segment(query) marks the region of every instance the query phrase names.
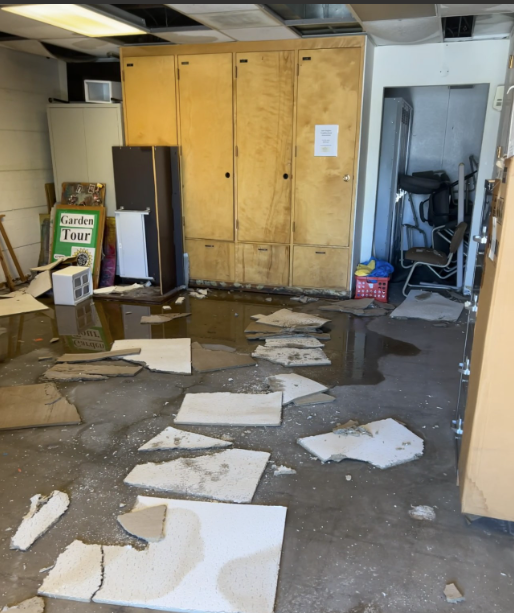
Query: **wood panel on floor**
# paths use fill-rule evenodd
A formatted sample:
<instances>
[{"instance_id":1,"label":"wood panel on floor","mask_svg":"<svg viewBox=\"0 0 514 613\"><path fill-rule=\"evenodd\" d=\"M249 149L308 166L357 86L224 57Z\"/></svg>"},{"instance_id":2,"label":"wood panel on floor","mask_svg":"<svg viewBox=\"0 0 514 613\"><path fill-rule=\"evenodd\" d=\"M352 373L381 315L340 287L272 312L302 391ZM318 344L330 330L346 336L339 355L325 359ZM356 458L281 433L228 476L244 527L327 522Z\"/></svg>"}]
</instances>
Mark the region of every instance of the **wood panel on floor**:
<instances>
[{"instance_id":1,"label":"wood panel on floor","mask_svg":"<svg viewBox=\"0 0 514 613\"><path fill-rule=\"evenodd\" d=\"M236 53L237 87L236 97L237 103L236 120L237 142L238 196L237 212L238 228L238 240L243 241L282 243L290 243L292 166L294 73L294 51Z\"/></svg>"}]
</instances>

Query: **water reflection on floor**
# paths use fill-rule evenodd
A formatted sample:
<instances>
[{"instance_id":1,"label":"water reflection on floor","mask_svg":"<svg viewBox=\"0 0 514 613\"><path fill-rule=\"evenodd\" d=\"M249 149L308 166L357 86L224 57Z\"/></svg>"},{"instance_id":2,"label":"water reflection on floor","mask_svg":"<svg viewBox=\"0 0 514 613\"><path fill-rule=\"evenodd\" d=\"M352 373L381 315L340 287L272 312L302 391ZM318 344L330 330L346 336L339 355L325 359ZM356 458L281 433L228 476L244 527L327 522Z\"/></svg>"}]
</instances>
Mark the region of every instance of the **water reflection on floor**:
<instances>
[{"instance_id":1,"label":"water reflection on floor","mask_svg":"<svg viewBox=\"0 0 514 613\"><path fill-rule=\"evenodd\" d=\"M325 350L332 363L331 367L315 367L296 369L297 373L313 377L327 385L374 384L384 380L379 368L379 358L388 355L416 356L420 351L413 345L392 339L368 330L369 321L341 313L321 313L316 310L323 302L302 306L286 297L272 296L261 294L217 291L210 293L208 298L201 300L187 296L183 304L179 306L171 302L172 312L186 312L192 315L163 324L149 325L140 323L141 316L162 313L162 305L152 306L105 300L86 301L76 307L56 306L48 300L48 310L40 312L0 319L0 361L4 362L37 349L45 349L49 355L57 356L64 352L93 352L109 350L114 341L120 339L181 338L188 337L201 343L223 344L249 354L260 342L247 340L243 332L251 321L251 315L268 314L285 307L320 314L331 321L326 327L332 338L325 345ZM60 337L60 342L51 344L50 339Z\"/></svg>"}]
</instances>

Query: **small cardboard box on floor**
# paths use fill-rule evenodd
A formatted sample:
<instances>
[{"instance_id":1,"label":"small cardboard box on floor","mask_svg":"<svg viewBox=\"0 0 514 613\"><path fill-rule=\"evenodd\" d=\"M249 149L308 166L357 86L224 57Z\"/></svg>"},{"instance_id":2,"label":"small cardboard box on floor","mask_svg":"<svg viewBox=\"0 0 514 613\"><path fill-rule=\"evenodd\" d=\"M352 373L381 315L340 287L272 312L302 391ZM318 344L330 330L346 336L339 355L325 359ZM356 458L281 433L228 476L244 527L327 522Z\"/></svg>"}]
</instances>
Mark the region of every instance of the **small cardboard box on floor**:
<instances>
[{"instance_id":1,"label":"small cardboard box on floor","mask_svg":"<svg viewBox=\"0 0 514 613\"><path fill-rule=\"evenodd\" d=\"M485 261L470 368L470 378L460 462L460 484L462 513L514 521L514 493L513 480L514 452L514 418L512 384L512 349L514 345L514 327L512 323L512 312L514 305L513 265L514 260L514 163L508 159L503 180L498 182L494 196Z\"/></svg>"}]
</instances>

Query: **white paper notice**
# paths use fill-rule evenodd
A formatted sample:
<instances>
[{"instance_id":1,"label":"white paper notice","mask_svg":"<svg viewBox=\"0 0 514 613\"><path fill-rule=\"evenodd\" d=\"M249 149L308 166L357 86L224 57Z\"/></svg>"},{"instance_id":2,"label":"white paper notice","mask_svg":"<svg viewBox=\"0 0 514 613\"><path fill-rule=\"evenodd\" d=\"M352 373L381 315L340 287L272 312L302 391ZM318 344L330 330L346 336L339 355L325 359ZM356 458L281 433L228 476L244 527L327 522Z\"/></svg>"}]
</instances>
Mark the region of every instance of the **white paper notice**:
<instances>
[{"instance_id":1,"label":"white paper notice","mask_svg":"<svg viewBox=\"0 0 514 613\"><path fill-rule=\"evenodd\" d=\"M338 153L338 139L339 125L315 125L315 137L314 156L319 157L321 156L326 157L337 157Z\"/></svg>"}]
</instances>

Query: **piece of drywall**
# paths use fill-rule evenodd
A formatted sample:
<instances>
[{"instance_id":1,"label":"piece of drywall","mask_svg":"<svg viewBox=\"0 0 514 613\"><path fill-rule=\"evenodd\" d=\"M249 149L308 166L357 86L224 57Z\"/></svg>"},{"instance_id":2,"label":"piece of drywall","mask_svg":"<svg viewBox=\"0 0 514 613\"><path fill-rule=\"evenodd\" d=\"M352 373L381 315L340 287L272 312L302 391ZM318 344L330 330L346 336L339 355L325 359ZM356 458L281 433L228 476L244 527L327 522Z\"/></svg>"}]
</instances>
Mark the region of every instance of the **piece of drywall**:
<instances>
[{"instance_id":1,"label":"piece of drywall","mask_svg":"<svg viewBox=\"0 0 514 613\"><path fill-rule=\"evenodd\" d=\"M470 154L479 161L483 135L483 130L489 91L489 84L477 84L469 86L435 86L385 89L385 97L399 97L405 99L414 109L411 135L408 174L420 172L444 170L452 182L458 181L458 167L461 162L465 164L465 174L471 173ZM429 224L421 221L419 214L419 206L428 196L412 194L419 225L425 232L430 244L432 228ZM420 233L413 232L413 246L423 246L423 239ZM413 223L410 207L406 204L404 216L404 223ZM425 215L428 208L425 204Z\"/></svg>"},{"instance_id":2,"label":"piece of drywall","mask_svg":"<svg viewBox=\"0 0 514 613\"><path fill-rule=\"evenodd\" d=\"M447 85L489 84L489 91L482 144L480 154L480 167L477 180L478 186L476 200L478 204L474 211L471 233L477 235L484 193L484 181L494 175L495 151L500 115L493 107L496 87L504 83L510 40L499 40L477 41L405 46L386 46L376 47L374 53L371 101L366 155L360 159L366 170L364 182L360 189L364 191L360 200L362 223L360 260L366 260L371 256L377 188L384 89L391 87L403 87ZM471 283L477 244L471 242L464 286L470 287Z\"/></svg>"},{"instance_id":3,"label":"piece of drywall","mask_svg":"<svg viewBox=\"0 0 514 613\"><path fill-rule=\"evenodd\" d=\"M40 248L39 214L47 212L44 184L53 181L53 176L46 111L48 97L66 98L65 64L56 60L0 48L0 213L5 215L3 222L24 272L37 265ZM5 251L5 243L0 242L12 274L18 276L9 256ZM5 282L4 273L0 270L0 283Z\"/></svg>"}]
</instances>

